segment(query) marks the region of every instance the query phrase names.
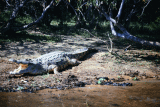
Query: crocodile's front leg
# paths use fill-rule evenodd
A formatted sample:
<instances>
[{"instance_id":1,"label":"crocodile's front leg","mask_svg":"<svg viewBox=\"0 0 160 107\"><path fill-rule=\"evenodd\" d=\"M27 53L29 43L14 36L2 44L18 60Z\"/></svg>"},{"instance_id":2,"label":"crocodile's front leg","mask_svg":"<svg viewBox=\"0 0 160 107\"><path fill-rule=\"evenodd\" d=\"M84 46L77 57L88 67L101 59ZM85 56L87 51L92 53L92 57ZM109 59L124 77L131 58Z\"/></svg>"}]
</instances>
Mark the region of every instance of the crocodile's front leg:
<instances>
[{"instance_id":1,"label":"crocodile's front leg","mask_svg":"<svg viewBox=\"0 0 160 107\"><path fill-rule=\"evenodd\" d=\"M48 71L51 72L52 72L53 70L54 74L59 75L63 75L57 71L59 71L59 70L57 65L51 65L48 67Z\"/></svg>"},{"instance_id":2,"label":"crocodile's front leg","mask_svg":"<svg viewBox=\"0 0 160 107\"><path fill-rule=\"evenodd\" d=\"M76 59L68 59L69 65L74 65L72 66L77 65L82 63L82 62Z\"/></svg>"}]
</instances>

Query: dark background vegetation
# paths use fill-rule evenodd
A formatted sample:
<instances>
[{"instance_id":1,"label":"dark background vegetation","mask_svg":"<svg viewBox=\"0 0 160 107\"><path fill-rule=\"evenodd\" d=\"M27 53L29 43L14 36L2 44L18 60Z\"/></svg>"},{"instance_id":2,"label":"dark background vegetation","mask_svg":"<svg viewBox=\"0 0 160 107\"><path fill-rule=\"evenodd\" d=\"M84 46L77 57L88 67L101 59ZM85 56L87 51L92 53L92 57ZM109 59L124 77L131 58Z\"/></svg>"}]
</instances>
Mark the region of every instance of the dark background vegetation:
<instances>
[{"instance_id":1,"label":"dark background vegetation","mask_svg":"<svg viewBox=\"0 0 160 107\"><path fill-rule=\"evenodd\" d=\"M81 35L90 36L88 32L82 31L81 28L87 29L94 35L98 37L105 37L107 33L111 33L109 22L105 18L105 17L96 10L96 0L89 0L84 6L80 6L88 0L68 0L67 0L74 8L78 14L76 16L74 11L70 5L64 0L57 2L61 0L54 0L57 5L52 6L51 8L47 10L47 13L43 19L38 23L24 30L15 32L11 29L5 33L0 35L0 42L11 41L33 40L37 42L43 40L60 41L60 38L58 38L54 35ZM134 4L134 0L126 0L124 5L120 23L125 26L125 18L130 12L134 8L138 8L131 19L131 25L127 28L129 32L135 36L139 37L146 40L155 41L160 41L160 31L159 33L160 25L160 7L156 4L160 4L160 0L152 0L149 5L145 9L143 14L140 18L142 12L142 8L146 0L140 0L139 4ZM46 6L50 3L51 0L30 0L19 12L13 23L12 27L19 27L31 23L36 20L42 15L43 9L42 3L43 5L44 1ZM0 0L0 31L2 32L7 25L12 13L16 6L16 0L8 0L8 2L11 6L7 5L5 0ZM113 5L113 18L117 17L116 16L122 0L100 0L104 2L102 5L106 12L108 12L108 8L110 7L112 2L116 3L116 5ZM44 35L29 34L28 30L38 31L44 34ZM85 20L77 9L79 8L85 17ZM128 40L123 40L118 42L122 45ZM79 17L80 21L77 20L77 17ZM49 35L51 36L44 36Z\"/></svg>"}]
</instances>

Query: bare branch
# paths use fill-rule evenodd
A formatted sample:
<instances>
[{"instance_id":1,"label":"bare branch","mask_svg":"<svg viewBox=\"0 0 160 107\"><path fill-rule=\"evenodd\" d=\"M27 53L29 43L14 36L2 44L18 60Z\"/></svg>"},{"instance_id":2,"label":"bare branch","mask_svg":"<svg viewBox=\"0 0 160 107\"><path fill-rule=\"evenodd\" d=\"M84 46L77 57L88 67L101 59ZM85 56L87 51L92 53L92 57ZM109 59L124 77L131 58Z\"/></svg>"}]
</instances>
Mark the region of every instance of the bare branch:
<instances>
[{"instance_id":1,"label":"bare branch","mask_svg":"<svg viewBox=\"0 0 160 107\"><path fill-rule=\"evenodd\" d=\"M116 35L116 32L113 25L112 21L110 21L110 25L111 29L113 35ZM110 7L110 14L109 14L111 18L112 16L112 7Z\"/></svg>"},{"instance_id":2,"label":"bare branch","mask_svg":"<svg viewBox=\"0 0 160 107\"><path fill-rule=\"evenodd\" d=\"M126 23L125 27L128 28L129 28L130 23L132 15L137 11L134 9L132 9L130 13L127 17L125 21L127 21L124 23Z\"/></svg>"},{"instance_id":3,"label":"bare branch","mask_svg":"<svg viewBox=\"0 0 160 107\"><path fill-rule=\"evenodd\" d=\"M78 9L81 14L82 15L84 20L86 21L85 17L81 11L82 10Z\"/></svg>"},{"instance_id":4,"label":"bare branch","mask_svg":"<svg viewBox=\"0 0 160 107\"><path fill-rule=\"evenodd\" d=\"M107 48L108 50L111 54L112 50L112 47L113 43L111 38L109 36L109 32L108 35L107 35L110 41L110 43L111 49L108 48L108 45ZM107 44L108 44L108 43L107 42Z\"/></svg>"},{"instance_id":5,"label":"bare branch","mask_svg":"<svg viewBox=\"0 0 160 107\"><path fill-rule=\"evenodd\" d=\"M151 0L148 0L148 4L147 2L146 7L145 5L140 16L139 16L140 18L143 14L145 8L147 7Z\"/></svg>"},{"instance_id":6,"label":"bare branch","mask_svg":"<svg viewBox=\"0 0 160 107\"><path fill-rule=\"evenodd\" d=\"M43 10L43 12L46 6L46 2L47 1L43 0L42 4Z\"/></svg>"},{"instance_id":7,"label":"bare branch","mask_svg":"<svg viewBox=\"0 0 160 107\"><path fill-rule=\"evenodd\" d=\"M116 21L118 24L122 11L122 10L125 0L122 0L118 13L116 17Z\"/></svg>"},{"instance_id":8,"label":"bare branch","mask_svg":"<svg viewBox=\"0 0 160 107\"><path fill-rule=\"evenodd\" d=\"M71 7L74 11L78 19L78 21L80 21L80 17L79 19L78 15L76 11L70 3L66 1L67 4L71 6Z\"/></svg>"},{"instance_id":9,"label":"bare branch","mask_svg":"<svg viewBox=\"0 0 160 107\"><path fill-rule=\"evenodd\" d=\"M132 46L130 45L128 46L123 50L126 51Z\"/></svg>"},{"instance_id":10,"label":"bare branch","mask_svg":"<svg viewBox=\"0 0 160 107\"><path fill-rule=\"evenodd\" d=\"M10 6L11 6L8 2L8 0L5 0L7 5Z\"/></svg>"},{"instance_id":11,"label":"bare branch","mask_svg":"<svg viewBox=\"0 0 160 107\"><path fill-rule=\"evenodd\" d=\"M62 0L59 0L59 1L56 6L58 6L61 1Z\"/></svg>"},{"instance_id":12,"label":"bare branch","mask_svg":"<svg viewBox=\"0 0 160 107\"><path fill-rule=\"evenodd\" d=\"M88 29L81 28L81 30L85 30L86 31L93 37L97 38L97 40L99 40L106 44L107 48L107 49L111 54L112 50L112 47L113 43L111 37L110 39L109 34L107 35L109 39L111 47L111 49L108 48L108 43L106 41L96 37L96 36L91 33L90 33Z\"/></svg>"},{"instance_id":13,"label":"bare branch","mask_svg":"<svg viewBox=\"0 0 160 107\"><path fill-rule=\"evenodd\" d=\"M80 8L84 5L88 3L86 2L84 3L80 6Z\"/></svg>"},{"instance_id":14,"label":"bare branch","mask_svg":"<svg viewBox=\"0 0 160 107\"><path fill-rule=\"evenodd\" d=\"M9 18L9 22L8 22L6 27L4 28L8 29L10 27L11 23L11 21L15 19L20 9L21 8L30 0L25 0L23 3L16 7L14 11L13 10L12 15L10 19Z\"/></svg>"},{"instance_id":15,"label":"bare branch","mask_svg":"<svg viewBox=\"0 0 160 107\"><path fill-rule=\"evenodd\" d=\"M126 16L125 23L125 27L128 28L129 28L130 22L133 15L134 14L140 10L139 6L138 6L140 2L140 0L138 1L134 0L134 4L132 9L127 17Z\"/></svg>"},{"instance_id":16,"label":"bare branch","mask_svg":"<svg viewBox=\"0 0 160 107\"><path fill-rule=\"evenodd\" d=\"M88 32L91 36L96 37L96 36L89 32L89 30L82 28L80 29L83 30L84 30Z\"/></svg>"},{"instance_id":17,"label":"bare branch","mask_svg":"<svg viewBox=\"0 0 160 107\"><path fill-rule=\"evenodd\" d=\"M34 23L38 23L41 19L42 21L42 19L44 16L44 15L49 8L53 5L55 4L53 4L54 0L52 0L49 5L45 8L42 14L39 19L34 22Z\"/></svg>"},{"instance_id":18,"label":"bare branch","mask_svg":"<svg viewBox=\"0 0 160 107\"><path fill-rule=\"evenodd\" d=\"M34 22L27 25L25 25L21 27L14 28L14 32L15 31L23 30L36 24L40 22L43 18L47 11L53 4L54 0L52 0L50 4L45 8L41 16L35 21Z\"/></svg>"}]
</instances>

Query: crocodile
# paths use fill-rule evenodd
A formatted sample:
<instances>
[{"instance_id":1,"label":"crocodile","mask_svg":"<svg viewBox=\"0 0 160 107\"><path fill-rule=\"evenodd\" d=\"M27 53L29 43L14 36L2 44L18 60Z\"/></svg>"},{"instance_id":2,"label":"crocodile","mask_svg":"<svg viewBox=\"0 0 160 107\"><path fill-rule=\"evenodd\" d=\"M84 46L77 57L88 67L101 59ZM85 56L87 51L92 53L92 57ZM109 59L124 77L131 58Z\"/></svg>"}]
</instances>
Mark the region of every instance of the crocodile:
<instances>
[{"instance_id":1,"label":"crocodile","mask_svg":"<svg viewBox=\"0 0 160 107\"><path fill-rule=\"evenodd\" d=\"M36 75L40 74L49 73L53 72L53 73L58 75L62 75L59 71L64 69L68 66L70 65L74 66L79 64L82 62L78 60L82 58L86 55L86 54L93 51L97 51L96 49L90 48L84 48L74 51L71 52L57 51L45 54L37 58L33 59L20 59L22 60L9 59L9 61L15 62L19 64L20 66L16 69L14 71L10 71L10 75L14 75L14 76L18 75L22 75L26 73Z\"/></svg>"}]
</instances>

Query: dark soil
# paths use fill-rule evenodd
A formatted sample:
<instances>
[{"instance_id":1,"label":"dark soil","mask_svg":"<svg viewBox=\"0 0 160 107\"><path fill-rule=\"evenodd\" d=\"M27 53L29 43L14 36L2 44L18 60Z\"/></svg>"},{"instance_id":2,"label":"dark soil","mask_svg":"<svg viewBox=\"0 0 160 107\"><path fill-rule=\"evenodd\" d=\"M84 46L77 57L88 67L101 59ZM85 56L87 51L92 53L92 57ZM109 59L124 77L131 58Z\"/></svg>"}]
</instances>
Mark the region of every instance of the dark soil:
<instances>
[{"instance_id":1,"label":"dark soil","mask_svg":"<svg viewBox=\"0 0 160 107\"><path fill-rule=\"evenodd\" d=\"M30 92L34 92L46 88L63 90L78 87L85 87L85 85L97 85L95 84L118 86L132 86L132 81L139 81L147 78L151 78L159 80L160 69L158 63L160 55L159 52L155 52L151 50L136 50L132 49L125 51L122 49L113 48L113 52L111 53L107 52L106 44L100 42L95 39L89 38L84 38L80 36L71 37L67 36L64 36L63 42L56 43L40 42L42 43L29 42L25 42L22 44L18 42L14 43L6 43L1 50L0 69L0 92L13 92L17 91ZM18 64L8 61L9 58L19 59L30 58L34 58L46 53L53 51L59 50L68 51L75 50L77 47L80 48L85 46L88 47L93 47L99 50L99 52L89 54L84 57L81 64L77 66L69 66L64 70L60 71L62 74L62 76L58 76L54 74L33 75L25 74L21 76L17 77L9 75L9 72L14 70L14 69L18 68Z\"/></svg>"}]
</instances>

